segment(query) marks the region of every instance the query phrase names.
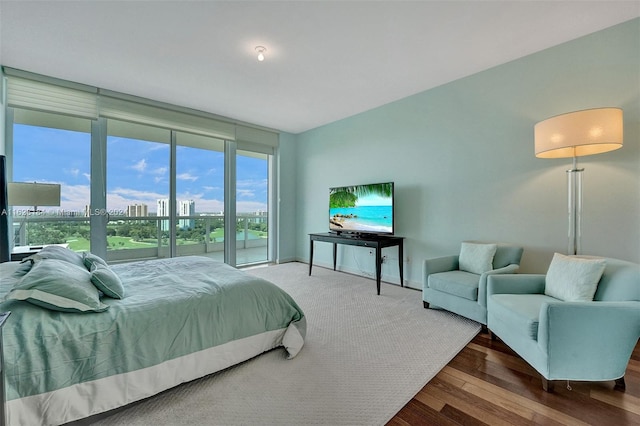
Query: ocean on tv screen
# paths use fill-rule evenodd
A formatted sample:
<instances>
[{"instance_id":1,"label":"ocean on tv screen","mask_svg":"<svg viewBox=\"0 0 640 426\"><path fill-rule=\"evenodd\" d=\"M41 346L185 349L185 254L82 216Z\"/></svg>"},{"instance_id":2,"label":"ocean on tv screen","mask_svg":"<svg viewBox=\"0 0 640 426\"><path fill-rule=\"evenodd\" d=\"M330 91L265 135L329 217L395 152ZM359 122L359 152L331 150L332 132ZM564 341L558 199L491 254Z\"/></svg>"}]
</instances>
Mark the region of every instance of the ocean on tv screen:
<instances>
[{"instance_id":1,"label":"ocean on tv screen","mask_svg":"<svg viewBox=\"0 0 640 426\"><path fill-rule=\"evenodd\" d=\"M389 233L393 232L393 207L389 205L381 206L362 206L339 208L330 208L330 230L352 231L379 232Z\"/></svg>"}]
</instances>

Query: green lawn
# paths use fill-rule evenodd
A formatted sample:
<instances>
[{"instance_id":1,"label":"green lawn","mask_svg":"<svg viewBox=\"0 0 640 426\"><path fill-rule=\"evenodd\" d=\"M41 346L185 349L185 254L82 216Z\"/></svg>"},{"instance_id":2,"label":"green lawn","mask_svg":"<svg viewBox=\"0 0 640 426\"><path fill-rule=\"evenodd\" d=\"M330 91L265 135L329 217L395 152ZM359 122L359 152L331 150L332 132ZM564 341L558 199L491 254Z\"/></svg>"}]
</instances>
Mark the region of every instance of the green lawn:
<instances>
[{"instance_id":1,"label":"green lawn","mask_svg":"<svg viewBox=\"0 0 640 426\"><path fill-rule=\"evenodd\" d=\"M66 241L69 245L69 249L80 252L81 251L89 251L90 249L90 241L84 238L77 238L68 240Z\"/></svg>"},{"instance_id":2,"label":"green lawn","mask_svg":"<svg viewBox=\"0 0 640 426\"><path fill-rule=\"evenodd\" d=\"M142 248L146 248L157 245L157 242L140 242L134 241L129 237L108 236L107 239L109 249L121 249ZM76 238L74 239L67 240L70 249L74 251L90 251L90 243L88 239L82 238Z\"/></svg>"}]
</instances>

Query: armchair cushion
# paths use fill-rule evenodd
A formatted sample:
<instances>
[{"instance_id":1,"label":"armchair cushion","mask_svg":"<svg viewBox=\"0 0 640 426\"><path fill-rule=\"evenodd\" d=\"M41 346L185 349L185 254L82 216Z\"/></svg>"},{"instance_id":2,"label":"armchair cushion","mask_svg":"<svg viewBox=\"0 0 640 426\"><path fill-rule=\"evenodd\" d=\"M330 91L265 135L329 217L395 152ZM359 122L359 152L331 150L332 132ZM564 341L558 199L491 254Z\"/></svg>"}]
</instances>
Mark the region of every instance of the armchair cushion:
<instances>
[{"instance_id":1,"label":"armchair cushion","mask_svg":"<svg viewBox=\"0 0 640 426\"><path fill-rule=\"evenodd\" d=\"M492 297L492 315L498 320L508 324L517 333L530 339L537 340L538 336L538 332L540 309L544 303L555 303L560 302L556 299L542 294L532 294L528 295L516 294L497 294Z\"/></svg>"},{"instance_id":2,"label":"armchair cushion","mask_svg":"<svg viewBox=\"0 0 640 426\"><path fill-rule=\"evenodd\" d=\"M494 269L493 262L497 247L497 244L484 244L468 242L462 242L459 258L459 269L463 271L474 273L479 275Z\"/></svg>"},{"instance_id":3,"label":"armchair cushion","mask_svg":"<svg viewBox=\"0 0 640 426\"><path fill-rule=\"evenodd\" d=\"M476 301L478 297L478 291L479 279L478 275L467 272L457 270L453 271L443 272L431 275L429 281L429 286L433 289L459 297L470 300Z\"/></svg>"},{"instance_id":4,"label":"armchair cushion","mask_svg":"<svg viewBox=\"0 0 640 426\"><path fill-rule=\"evenodd\" d=\"M555 253L548 270L546 278L545 291L546 295L554 297L563 301L592 301L596 291L597 287L606 265L605 259L589 259Z\"/></svg>"}]
</instances>

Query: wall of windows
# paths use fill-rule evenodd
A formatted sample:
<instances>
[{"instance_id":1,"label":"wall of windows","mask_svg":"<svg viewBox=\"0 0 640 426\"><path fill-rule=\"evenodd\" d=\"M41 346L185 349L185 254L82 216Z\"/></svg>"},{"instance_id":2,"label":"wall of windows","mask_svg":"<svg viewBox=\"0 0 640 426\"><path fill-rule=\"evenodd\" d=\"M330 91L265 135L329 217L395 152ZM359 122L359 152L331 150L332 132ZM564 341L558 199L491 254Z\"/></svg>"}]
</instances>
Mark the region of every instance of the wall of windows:
<instances>
[{"instance_id":1,"label":"wall of windows","mask_svg":"<svg viewBox=\"0 0 640 426\"><path fill-rule=\"evenodd\" d=\"M274 186L271 179L274 153L277 146L277 134L261 129L224 121L206 114L39 76L19 74L14 76L9 72L6 121L11 130L6 132L5 149L11 163L9 181L60 183L61 189L61 206L23 217L15 213L11 219L16 229L14 245L41 244L65 244L77 251L89 250L113 262L136 259L192 255L207 255L237 265L269 261L274 258L270 251L276 234L269 232L270 222L269 199L273 198ZM49 95L41 89L51 87L65 93L61 100L43 103L39 97ZM95 99L95 108L59 107L78 94L86 105ZM24 96L26 86L33 92L31 77L37 93L34 102Z\"/></svg>"}]
</instances>

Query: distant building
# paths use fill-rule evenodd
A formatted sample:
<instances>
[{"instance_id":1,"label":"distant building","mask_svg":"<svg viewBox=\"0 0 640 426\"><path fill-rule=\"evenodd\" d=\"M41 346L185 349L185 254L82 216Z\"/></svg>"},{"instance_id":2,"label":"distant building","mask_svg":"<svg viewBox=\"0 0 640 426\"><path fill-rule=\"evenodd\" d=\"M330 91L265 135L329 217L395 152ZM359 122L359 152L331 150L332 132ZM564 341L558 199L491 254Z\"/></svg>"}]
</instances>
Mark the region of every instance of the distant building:
<instances>
[{"instance_id":1,"label":"distant building","mask_svg":"<svg viewBox=\"0 0 640 426\"><path fill-rule=\"evenodd\" d=\"M195 216L195 202L192 200L179 201L178 210L178 216ZM171 216L169 199L157 199L157 216L162 217L167 217ZM187 218L185 219L179 219L178 224L179 228L184 229L191 229L195 227L195 218ZM162 231L167 231L170 229L169 224L169 219L163 219L159 221L160 223L160 227Z\"/></svg>"},{"instance_id":2,"label":"distant building","mask_svg":"<svg viewBox=\"0 0 640 426\"><path fill-rule=\"evenodd\" d=\"M179 207L178 216L191 216L195 215L195 202L192 200L184 200L179 202ZM193 229L195 226L195 218L189 218L187 219L179 219L179 225L180 229Z\"/></svg>"},{"instance_id":3,"label":"distant building","mask_svg":"<svg viewBox=\"0 0 640 426\"><path fill-rule=\"evenodd\" d=\"M166 216L166 217L170 216L170 206L169 199L157 199L157 216ZM164 220L160 220L160 229L163 231L169 231L169 219Z\"/></svg>"},{"instance_id":4,"label":"distant building","mask_svg":"<svg viewBox=\"0 0 640 426\"><path fill-rule=\"evenodd\" d=\"M255 218L253 218L249 220L250 222L259 223L267 223L268 219L268 213L265 211L259 210L255 212L254 211Z\"/></svg>"},{"instance_id":5,"label":"distant building","mask_svg":"<svg viewBox=\"0 0 640 426\"><path fill-rule=\"evenodd\" d=\"M134 204L132 205L128 205L127 208L127 216L130 217L144 217L148 216L148 206L145 204Z\"/></svg>"}]
</instances>

